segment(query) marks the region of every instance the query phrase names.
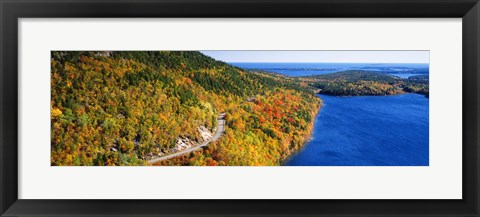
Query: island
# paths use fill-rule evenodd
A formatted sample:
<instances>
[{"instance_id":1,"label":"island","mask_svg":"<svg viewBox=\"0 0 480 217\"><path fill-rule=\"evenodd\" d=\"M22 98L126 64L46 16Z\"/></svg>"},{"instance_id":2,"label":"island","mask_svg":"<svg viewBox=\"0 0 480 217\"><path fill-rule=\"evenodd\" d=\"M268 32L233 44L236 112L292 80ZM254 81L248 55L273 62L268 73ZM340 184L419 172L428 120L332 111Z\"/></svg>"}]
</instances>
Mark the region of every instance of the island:
<instances>
[{"instance_id":1,"label":"island","mask_svg":"<svg viewBox=\"0 0 480 217\"><path fill-rule=\"evenodd\" d=\"M338 96L370 96L393 95L407 93L416 93L425 95L427 98L429 95L429 79L428 75L417 75L406 78L401 78L394 75L377 72L357 70L348 70L350 71L345 71L327 74L302 77L298 79L305 82L307 82L310 86L318 88L318 92L322 94Z\"/></svg>"}]
</instances>

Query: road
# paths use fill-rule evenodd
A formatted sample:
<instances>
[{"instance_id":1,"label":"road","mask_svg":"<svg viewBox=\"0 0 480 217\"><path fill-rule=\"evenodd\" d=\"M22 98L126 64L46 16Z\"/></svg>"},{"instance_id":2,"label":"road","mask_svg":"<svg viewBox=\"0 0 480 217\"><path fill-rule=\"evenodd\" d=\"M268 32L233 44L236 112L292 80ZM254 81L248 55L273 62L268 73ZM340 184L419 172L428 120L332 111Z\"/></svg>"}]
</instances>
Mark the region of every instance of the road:
<instances>
[{"instance_id":1,"label":"road","mask_svg":"<svg viewBox=\"0 0 480 217\"><path fill-rule=\"evenodd\" d=\"M217 119L217 130L210 140L206 141L201 144L197 146L193 147L174 153L160 157L152 159L147 162L150 164L152 164L175 157L190 153L190 152L198 150L202 147L207 146L210 142L215 141L216 141L221 138L225 129L225 121L224 116L225 118L225 113L221 113Z\"/></svg>"}]
</instances>

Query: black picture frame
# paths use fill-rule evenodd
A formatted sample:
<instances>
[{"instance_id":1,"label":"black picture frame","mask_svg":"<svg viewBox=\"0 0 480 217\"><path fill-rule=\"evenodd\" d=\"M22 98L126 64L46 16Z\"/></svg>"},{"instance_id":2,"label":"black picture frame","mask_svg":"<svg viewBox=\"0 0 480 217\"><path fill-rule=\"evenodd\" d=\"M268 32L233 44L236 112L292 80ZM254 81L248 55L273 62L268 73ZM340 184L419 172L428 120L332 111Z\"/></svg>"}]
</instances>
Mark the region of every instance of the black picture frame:
<instances>
[{"instance_id":1,"label":"black picture frame","mask_svg":"<svg viewBox=\"0 0 480 217\"><path fill-rule=\"evenodd\" d=\"M480 7L478 0L246 0L123 0L115 1L103 0L99 1L89 0L0 0L1 31L0 114L0 212L2 216L341 216L479 216L479 158L478 137L479 113ZM463 50L463 85L462 89L463 125L463 200L457 200L32 200L18 199L18 148L18 18L103 18L166 17L212 17L216 18L241 17L273 18L316 17L362 17L383 18L387 17L430 18L456 17L462 18Z\"/></svg>"}]
</instances>

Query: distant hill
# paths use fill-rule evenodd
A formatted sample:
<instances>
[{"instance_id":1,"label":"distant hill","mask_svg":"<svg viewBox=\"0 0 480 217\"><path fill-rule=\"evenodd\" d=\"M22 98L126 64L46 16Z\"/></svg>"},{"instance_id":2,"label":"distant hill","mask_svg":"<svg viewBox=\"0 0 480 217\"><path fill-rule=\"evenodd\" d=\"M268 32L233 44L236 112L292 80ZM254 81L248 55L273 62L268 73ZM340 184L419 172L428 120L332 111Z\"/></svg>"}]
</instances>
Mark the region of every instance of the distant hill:
<instances>
[{"instance_id":1,"label":"distant hill","mask_svg":"<svg viewBox=\"0 0 480 217\"><path fill-rule=\"evenodd\" d=\"M411 81L419 83L423 83L428 84L429 80L429 75L414 75L416 76L412 76L407 79L410 81Z\"/></svg>"},{"instance_id":2,"label":"distant hill","mask_svg":"<svg viewBox=\"0 0 480 217\"><path fill-rule=\"evenodd\" d=\"M348 96L371 95L393 95L408 92L414 92L426 95L428 98L428 75L424 75L414 76L408 79L402 79L398 77L382 73L376 72L356 70L349 70L335 73L311 76L301 78L299 79L310 83L310 85L320 89L320 93L329 95Z\"/></svg>"},{"instance_id":3,"label":"distant hill","mask_svg":"<svg viewBox=\"0 0 480 217\"><path fill-rule=\"evenodd\" d=\"M387 74L376 72L365 71L357 70L347 70L349 71L345 71L339 72L326 74L309 76L318 80L327 81L334 81L349 82L368 81L387 82L387 83L391 82L392 83L396 82L401 79L397 77L392 76Z\"/></svg>"}]
</instances>

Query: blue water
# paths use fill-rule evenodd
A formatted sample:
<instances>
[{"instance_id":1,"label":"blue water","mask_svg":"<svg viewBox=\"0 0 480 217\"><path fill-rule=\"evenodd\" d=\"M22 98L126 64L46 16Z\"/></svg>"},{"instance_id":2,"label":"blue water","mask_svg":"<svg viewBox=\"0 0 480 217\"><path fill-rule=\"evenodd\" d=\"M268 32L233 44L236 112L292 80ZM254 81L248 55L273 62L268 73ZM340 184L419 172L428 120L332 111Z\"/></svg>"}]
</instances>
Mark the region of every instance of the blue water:
<instances>
[{"instance_id":1,"label":"blue water","mask_svg":"<svg viewBox=\"0 0 480 217\"><path fill-rule=\"evenodd\" d=\"M418 74L429 74L429 64L406 64L378 63L228 63L235 66L246 69L253 69L272 72L294 77L301 76L306 76L324 74L348 70L357 70L374 71L391 74L399 76L403 74L417 75Z\"/></svg>"},{"instance_id":2,"label":"blue water","mask_svg":"<svg viewBox=\"0 0 480 217\"><path fill-rule=\"evenodd\" d=\"M402 78L409 78L409 77L418 75L420 74L391 74L389 75L396 76Z\"/></svg>"},{"instance_id":3,"label":"blue water","mask_svg":"<svg viewBox=\"0 0 480 217\"><path fill-rule=\"evenodd\" d=\"M339 97L323 95L319 95L323 101L324 105L316 118L311 140L298 152L284 163L288 166L429 166L429 99L422 95L416 94L403 94L392 96L369 96Z\"/></svg>"}]
</instances>

